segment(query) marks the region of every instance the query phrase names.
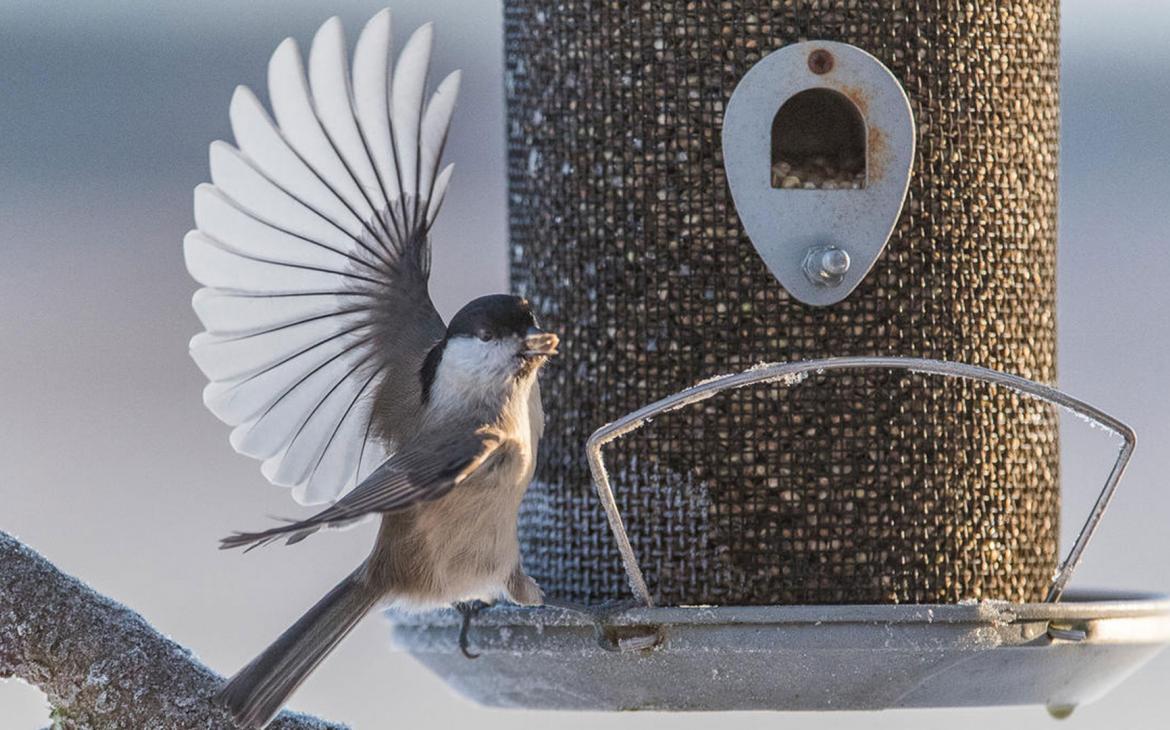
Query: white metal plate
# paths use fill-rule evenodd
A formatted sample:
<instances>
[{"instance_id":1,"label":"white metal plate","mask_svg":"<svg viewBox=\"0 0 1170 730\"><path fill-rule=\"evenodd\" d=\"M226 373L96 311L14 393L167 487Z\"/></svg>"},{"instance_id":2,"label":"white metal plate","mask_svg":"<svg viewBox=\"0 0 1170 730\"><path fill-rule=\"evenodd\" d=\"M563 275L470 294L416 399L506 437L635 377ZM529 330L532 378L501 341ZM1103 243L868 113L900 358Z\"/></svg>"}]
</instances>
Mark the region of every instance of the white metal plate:
<instances>
[{"instance_id":1,"label":"white metal plate","mask_svg":"<svg viewBox=\"0 0 1170 730\"><path fill-rule=\"evenodd\" d=\"M830 41L807 41L780 48L756 63L741 79L727 106L722 134L724 162L731 192L743 226L768 268L790 294L803 303L822 307L842 301L859 285L884 249L900 214L906 196L915 146L915 126L908 98L895 76L878 59L854 46ZM801 91L821 88L844 94L856 107L866 124L866 183L863 189L817 190L773 188L771 179L772 123L782 104ZM851 266L837 286L816 285L804 274L804 259L810 247L833 245L848 251ZM832 69L819 75L810 68L809 55L819 49L832 53Z\"/></svg>"}]
</instances>

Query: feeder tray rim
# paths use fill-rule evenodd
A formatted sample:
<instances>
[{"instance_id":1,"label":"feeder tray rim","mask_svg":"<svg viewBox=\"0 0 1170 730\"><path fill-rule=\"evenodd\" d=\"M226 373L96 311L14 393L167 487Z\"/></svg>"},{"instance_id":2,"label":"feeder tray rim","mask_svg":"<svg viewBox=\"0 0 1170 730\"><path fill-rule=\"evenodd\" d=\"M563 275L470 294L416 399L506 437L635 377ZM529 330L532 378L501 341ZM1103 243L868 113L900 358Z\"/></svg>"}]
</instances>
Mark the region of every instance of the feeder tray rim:
<instances>
[{"instance_id":1,"label":"feeder tray rim","mask_svg":"<svg viewBox=\"0 0 1170 730\"><path fill-rule=\"evenodd\" d=\"M468 662L455 648L461 617L451 609L430 614L392 615L395 646L407 651L463 695L486 705L529 709L717 711L730 710L869 710L918 707L1046 705L1058 715L1098 698L1170 643L1170 595L1072 590L1063 601L1020 604L997 601L958 604L808 605L597 608L588 611L512 606L493 607L477 616L471 642L480 659Z\"/></svg>"},{"instance_id":2,"label":"feeder tray rim","mask_svg":"<svg viewBox=\"0 0 1170 730\"><path fill-rule=\"evenodd\" d=\"M1000 624L1039 621L1067 622L1150 617L1170 617L1170 594L1139 591L1073 589L1067 592L1060 602L1015 603L998 599L946 604L801 604L692 606L632 606L586 610L555 606L527 607L498 603L476 615L475 626L482 628L529 626L587 626L599 624L607 626L699 625L854 624ZM417 613L386 609L386 616L395 625L406 627L429 627L458 626L462 619L458 612L445 608L430 612ZM1170 639L1169 622L1166 632Z\"/></svg>"},{"instance_id":3,"label":"feeder tray rim","mask_svg":"<svg viewBox=\"0 0 1170 730\"><path fill-rule=\"evenodd\" d=\"M627 533L609 479L601 447L638 429L655 417L705 400L725 391L763 383L775 383L787 387L797 384L813 373L841 370L872 369L891 369L977 381L1007 387L1023 395L1069 410L1090 422L1115 433L1123 442L1105 483L1073 545L1055 573L1045 599L1049 603L1057 603L1083 557L1084 550L1098 527L1136 446L1136 433L1127 424L1097 408L1048 385L1016 375L970 364L935 359L897 356L852 356L777 363L763 363L741 372L713 377L636 410L594 431L586 442L586 454L597 494L605 511L635 598L645 607L654 607L654 601Z\"/></svg>"}]
</instances>

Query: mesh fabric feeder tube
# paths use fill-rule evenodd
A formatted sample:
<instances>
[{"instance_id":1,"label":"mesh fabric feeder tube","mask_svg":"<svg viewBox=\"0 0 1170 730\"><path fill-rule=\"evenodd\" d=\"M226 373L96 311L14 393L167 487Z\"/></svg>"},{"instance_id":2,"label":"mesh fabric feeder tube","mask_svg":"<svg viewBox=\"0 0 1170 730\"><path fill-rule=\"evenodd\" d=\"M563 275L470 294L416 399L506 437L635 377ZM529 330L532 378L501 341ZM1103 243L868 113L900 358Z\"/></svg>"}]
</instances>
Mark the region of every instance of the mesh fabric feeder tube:
<instances>
[{"instance_id":1,"label":"mesh fabric feeder tube","mask_svg":"<svg viewBox=\"0 0 1170 730\"><path fill-rule=\"evenodd\" d=\"M1100 696L1170 640L1170 601L1156 596L1063 593L1133 451L1133 431L1105 414L1054 389L1058 35L1057 0L973 4L864 0L729 3L504 0L512 283L566 345L541 378L548 417L536 477L521 508L519 528L526 569L553 599L588 607L582 611L506 608L482 613L471 635L482 658L469 663L451 649L459 628L456 617L397 617L397 641L465 695L490 705L588 709L843 709L1044 703L1058 713ZM1084 529L1062 561L1059 555L1058 405L1070 409L1123 437L1124 445Z\"/></svg>"},{"instance_id":2,"label":"mesh fabric feeder tube","mask_svg":"<svg viewBox=\"0 0 1170 730\"><path fill-rule=\"evenodd\" d=\"M515 3L505 4L513 284L567 343L541 384L551 403L537 478L521 517L527 567L550 594L586 603L626 597L625 576L594 493L581 445L593 429L699 380L764 362L856 355L918 356L971 363L1051 383L1055 377L1055 239L1058 102L1056 1L948 10L942 2ZM1056 563L1059 511L1057 418L1052 410L991 386L871 370L812 378L795 390L761 387L730 394L693 411L667 416L626 440L611 458L619 505L658 604L925 603L987 598L1020 601L1043 599ZM726 181L720 133L728 98L749 69L772 51L805 39L837 40L866 50L889 68L906 91L919 129L908 198L884 254L850 297L830 307L808 307L781 287L743 231Z\"/></svg>"}]
</instances>

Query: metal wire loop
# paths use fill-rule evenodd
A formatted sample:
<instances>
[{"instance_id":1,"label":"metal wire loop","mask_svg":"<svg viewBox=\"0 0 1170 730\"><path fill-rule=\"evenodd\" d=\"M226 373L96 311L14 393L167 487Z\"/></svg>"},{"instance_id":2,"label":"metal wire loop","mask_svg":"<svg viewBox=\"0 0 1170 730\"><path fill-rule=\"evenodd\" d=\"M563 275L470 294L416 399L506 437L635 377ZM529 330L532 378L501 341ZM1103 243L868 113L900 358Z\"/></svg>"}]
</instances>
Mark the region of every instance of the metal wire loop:
<instances>
[{"instance_id":1,"label":"metal wire loop","mask_svg":"<svg viewBox=\"0 0 1170 730\"><path fill-rule=\"evenodd\" d=\"M1128 425L1090 405L1049 386L1017 376L973 365L931 359L902 357L840 357L788 363L762 364L742 372L715 377L643 407L596 430L587 440L586 452L596 489L614 534L633 593L647 608L654 605L642 571L627 534L615 499L601 452L601 447L638 429L655 416L703 401L721 392L761 383L778 383L789 386L799 382L809 373L820 373L832 370L891 369L974 380L1004 386L1024 395L1065 408L1117 434L1123 441L1118 456L1094 505L1075 542L1055 573L1045 601L1058 602L1082 557L1085 549L1109 504L1136 445L1136 434Z\"/></svg>"}]
</instances>

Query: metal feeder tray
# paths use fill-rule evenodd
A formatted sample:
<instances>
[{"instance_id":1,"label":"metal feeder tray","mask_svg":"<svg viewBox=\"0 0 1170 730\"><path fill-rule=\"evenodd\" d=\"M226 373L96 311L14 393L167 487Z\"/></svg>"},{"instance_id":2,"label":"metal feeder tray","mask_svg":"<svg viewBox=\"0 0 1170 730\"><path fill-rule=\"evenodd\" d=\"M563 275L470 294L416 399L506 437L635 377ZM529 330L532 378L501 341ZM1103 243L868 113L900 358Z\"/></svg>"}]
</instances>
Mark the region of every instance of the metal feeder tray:
<instances>
[{"instance_id":1,"label":"metal feeder tray","mask_svg":"<svg viewBox=\"0 0 1170 730\"><path fill-rule=\"evenodd\" d=\"M470 637L480 659L469 661L456 649L461 620L453 610L419 615L392 614L394 641L464 695L484 705L540 709L714 711L723 710L871 710L895 708L1045 705L1054 716L1066 716L1075 706L1098 699L1170 643L1170 597L1139 593L1063 593L1110 501L1136 444L1133 430L1116 419L1049 386L979 367L928 359L889 357L851 357L757 366L745 372L713 378L643 408L596 431L587 442L587 453L600 499L605 507L639 607L495 607L477 615ZM702 401L722 391L765 382L796 384L811 372L862 368L897 369L994 383L1069 410L1123 438L1118 457L1087 520L1056 574L1044 603L1017 604L1001 601L964 602L952 605L832 605L655 607L618 511L599 449L658 415Z\"/></svg>"}]
</instances>

